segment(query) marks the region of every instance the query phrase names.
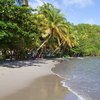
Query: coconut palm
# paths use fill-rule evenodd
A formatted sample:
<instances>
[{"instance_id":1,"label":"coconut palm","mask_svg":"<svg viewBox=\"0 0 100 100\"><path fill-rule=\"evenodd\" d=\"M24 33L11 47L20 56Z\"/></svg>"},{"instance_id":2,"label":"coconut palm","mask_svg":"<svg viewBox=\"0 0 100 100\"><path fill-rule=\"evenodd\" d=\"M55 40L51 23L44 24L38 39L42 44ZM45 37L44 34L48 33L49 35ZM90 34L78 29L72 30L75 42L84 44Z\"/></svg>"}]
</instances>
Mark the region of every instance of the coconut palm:
<instances>
[{"instance_id":1,"label":"coconut palm","mask_svg":"<svg viewBox=\"0 0 100 100\"><path fill-rule=\"evenodd\" d=\"M56 9L53 5L46 3L48 4L43 3L45 4L39 8L38 9L38 15L40 15L42 19L41 23L40 21L39 23L41 27L42 32L41 33L42 37L44 40L43 42L37 50L37 51L41 49L42 47L48 45L46 46L50 46L51 40L53 40L53 46L52 46L53 48L58 50L58 48L59 50L61 45L66 45L70 47L72 47L76 44L75 43L74 39L70 33L69 35L68 28L68 27L66 23L66 20L60 12L60 10ZM55 44L56 42L56 46Z\"/></svg>"}]
</instances>

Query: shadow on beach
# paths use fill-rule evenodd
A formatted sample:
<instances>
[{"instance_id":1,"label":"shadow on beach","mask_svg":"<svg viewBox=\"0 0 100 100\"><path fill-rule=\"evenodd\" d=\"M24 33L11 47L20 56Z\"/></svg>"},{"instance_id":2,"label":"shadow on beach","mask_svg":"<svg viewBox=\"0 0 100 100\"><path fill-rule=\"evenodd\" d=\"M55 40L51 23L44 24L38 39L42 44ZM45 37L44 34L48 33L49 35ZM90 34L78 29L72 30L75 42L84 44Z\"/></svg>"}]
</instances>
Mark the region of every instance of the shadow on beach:
<instances>
[{"instance_id":1,"label":"shadow on beach","mask_svg":"<svg viewBox=\"0 0 100 100\"><path fill-rule=\"evenodd\" d=\"M35 66L41 66L38 64L46 64L45 60L46 62L46 59L37 59L35 60L30 60L16 61L1 61L0 64L1 67L16 68L24 67Z\"/></svg>"}]
</instances>

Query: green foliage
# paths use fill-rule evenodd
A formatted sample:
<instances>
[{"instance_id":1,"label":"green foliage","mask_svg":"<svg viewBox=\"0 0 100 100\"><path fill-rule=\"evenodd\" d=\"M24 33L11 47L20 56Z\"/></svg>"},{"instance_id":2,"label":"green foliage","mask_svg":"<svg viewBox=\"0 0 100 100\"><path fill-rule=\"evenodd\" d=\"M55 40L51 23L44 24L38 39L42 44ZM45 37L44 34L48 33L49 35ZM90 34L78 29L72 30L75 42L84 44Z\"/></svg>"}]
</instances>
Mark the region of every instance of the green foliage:
<instances>
[{"instance_id":1,"label":"green foliage","mask_svg":"<svg viewBox=\"0 0 100 100\"><path fill-rule=\"evenodd\" d=\"M100 26L94 25L84 24L80 24L75 26L74 25L74 30L77 37L77 42L78 40L79 44L77 47L71 49L71 50L74 54L75 55L81 56L79 55L84 56L91 56L89 55L94 56L99 56L100 54Z\"/></svg>"},{"instance_id":2,"label":"green foliage","mask_svg":"<svg viewBox=\"0 0 100 100\"><path fill-rule=\"evenodd\" d=\"M36 42L35 38L36 39L39 40L38 36L36 35L34 27L33 22L34 15L31 13L32 9L27 7L24 7L16 6L12 0L8 0L4 1L5 0L0 0L0 8L1 6L0 11L0 48L3 53L4 50L7 54L12 55L7 52L13 51L13 55L15 52L16 59L19 55L20 57L20 52L22 52L26 49L28 50L36 47L36 44L32 42Z\"/></svg>"},{"instance_id":3,"label":"green foliage","mask_svg":"<svg viewBox=\"0 0 100 100\"><path fill-rule=\"evenodd\" d=\"M1 53L0 58L7 59L5 58L24 59L28 58L34 54L35 56L44 54L42 55L48 56L46 55L53 56L55 55L60 56L64 56L68 55L73 56L88 56L93 55L91 56L96 56L100 55L100 26L94 25L84 24L74 25L69 22L65 19L64 15L60 13L60 10L54 7L52 4L46 3L36 9L35 10L29 7L28 6L28 0L25 0L26 4L23 6L19 6L15 5L15 0L0 0L0 55ZM22 0L16 0L18 3L22 5Z\"/></svg>"},{"instance_id":4,"label":"green foliage","mask_svg":"<svg viewBox=\"0 0 100 100\"><path fill-rule=\"evenodd\" d=\"M56 8L52 5L48 3L45 4L44 2L44 5L40 7L36 10L38 11L37 17L38 15L38 19L42 19L40 23L37 25L41 27L38 28L42 28L40 30L40 34L42 38L43 42L39 48L38 50L42 48L43 46L43 49L48 48L49 50L49 52L51 55L56 54L61 54L61 51L64 49L61 47L69 48L74 47L72 46L76 45L75 38L73 37L71 32L69 32L69 28L67 24L66 25L67 21L64 17L65 16L61 14L60 10Z\"/></svg>"}]
</instances>

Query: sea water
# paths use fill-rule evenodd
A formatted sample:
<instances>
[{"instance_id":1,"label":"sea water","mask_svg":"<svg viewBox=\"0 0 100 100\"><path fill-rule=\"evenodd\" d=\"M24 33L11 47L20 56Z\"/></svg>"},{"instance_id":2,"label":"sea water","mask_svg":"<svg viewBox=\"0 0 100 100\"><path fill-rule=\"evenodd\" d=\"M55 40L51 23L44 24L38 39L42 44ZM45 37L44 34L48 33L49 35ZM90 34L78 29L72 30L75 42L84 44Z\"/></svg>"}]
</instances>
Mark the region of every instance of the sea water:
<instances>
[{"instance_id":1,"label":"sea water","mask_svg":"<svg viewBox=\"0 0 100 100\"><path fill-rule=\"evenodd\" d=\"M64 87L66 87L72 92L76 95L82 100L100 100L100 57L87 57L85 58L81 58L83 59L78 58L68 59L57 65L57 67L53 68L52 71L58 75L64 78L66 80L62 81Z\"/></svg>"}]
</instances>

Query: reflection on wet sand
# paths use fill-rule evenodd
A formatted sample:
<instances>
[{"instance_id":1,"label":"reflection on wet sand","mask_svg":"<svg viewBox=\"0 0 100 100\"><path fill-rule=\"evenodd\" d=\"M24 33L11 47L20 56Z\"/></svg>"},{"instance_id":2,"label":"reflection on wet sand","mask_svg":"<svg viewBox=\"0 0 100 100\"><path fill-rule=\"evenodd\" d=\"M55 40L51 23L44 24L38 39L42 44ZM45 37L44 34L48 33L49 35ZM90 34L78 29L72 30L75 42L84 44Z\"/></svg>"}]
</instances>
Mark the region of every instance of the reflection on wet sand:
<instances>
[{"instance_id":1,"label":"reflection on wet sand","mask_svg":"<svg viewBox=\"0 0 100 100\"><path fill-rule=\"evenodd\" d=\"M4 100L68 100L64 98L66 98L66 96L67 92L69 95L69 92L66 88L62 87L60 82L61 80L62 79L55 75L47 75L49 76L45 76L37 79L33 82L31 86L19 91L18 92L6 97L7 98L1 99ZM69 99L72 100L74 99Z\"/></svg>"}]
</instances>

